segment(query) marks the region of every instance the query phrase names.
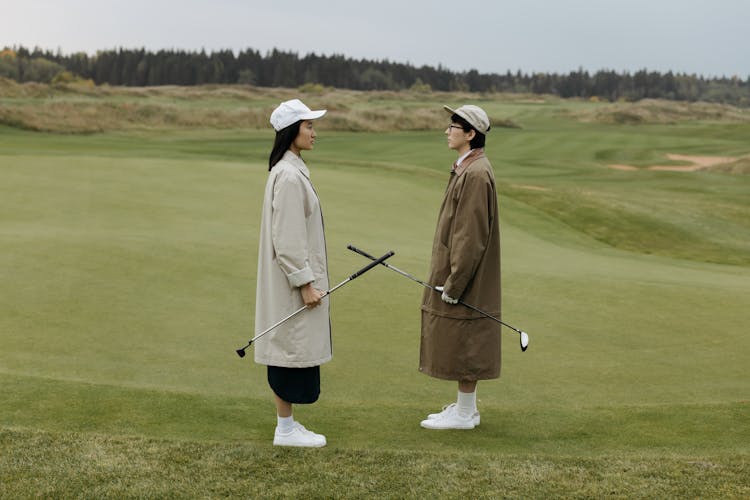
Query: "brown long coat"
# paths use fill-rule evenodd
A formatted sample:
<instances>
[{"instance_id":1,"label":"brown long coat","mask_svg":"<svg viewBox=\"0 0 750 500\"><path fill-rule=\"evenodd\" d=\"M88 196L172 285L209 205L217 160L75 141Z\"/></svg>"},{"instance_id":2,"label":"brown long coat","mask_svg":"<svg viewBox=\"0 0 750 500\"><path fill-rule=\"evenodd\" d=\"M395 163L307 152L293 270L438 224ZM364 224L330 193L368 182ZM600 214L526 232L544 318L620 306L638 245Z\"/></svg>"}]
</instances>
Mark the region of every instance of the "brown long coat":
<instances>
[{"instance_id":1,"label":"brown long coat","mask_svg":"<svg viewBox=\"0 0 750 500\"><path fill-rule=\"evenodd\" d=\"M501 314L500 259L500 241L497 196L493 170L482 148L473 151L451 174L440 211L433 244L431 266L428 282L436 286L443 285L446 293L499 318ZM472 381L499 377L501 361L500 325L459 304L451 305L441 300L440 294L426 288L423 296L420 356L420 371L434 377L451 380Z\"/></svg>"}]
</instances>

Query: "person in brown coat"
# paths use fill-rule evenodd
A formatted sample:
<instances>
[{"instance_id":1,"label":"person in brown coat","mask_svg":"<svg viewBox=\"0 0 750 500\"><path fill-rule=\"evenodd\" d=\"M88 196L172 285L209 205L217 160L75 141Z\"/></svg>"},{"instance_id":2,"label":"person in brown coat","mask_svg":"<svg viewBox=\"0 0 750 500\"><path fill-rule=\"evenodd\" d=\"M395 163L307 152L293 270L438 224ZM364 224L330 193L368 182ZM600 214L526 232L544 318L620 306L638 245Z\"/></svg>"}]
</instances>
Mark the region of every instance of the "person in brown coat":
<instances>
[{"instance_id":1,"label":"person in brown coat","mask_svg":"<svg viewBox=\"0 0 750 500\"><path fill-rule=\"evenodd\" d=\"M478 381L499 378L501 362L501 341L499 324L459 304L460 299L500 319L501 314L500 259L500 239L497 195L493 170L484 152L485 137L490 128L489 117L480 107L466 104L456 109L444 107L451 115L451 122L446 131L448 146L457 152L458 158L453 166L439 214L433 243L431 265L428 282L436 286L443 295L426 288L423 297L419 371L433 377L459 382L457 402L444 407L442 412L428 415L420 426L429 429L472 429L481 422L476 404L476 389Z\"/></svg>"}]
</instances>

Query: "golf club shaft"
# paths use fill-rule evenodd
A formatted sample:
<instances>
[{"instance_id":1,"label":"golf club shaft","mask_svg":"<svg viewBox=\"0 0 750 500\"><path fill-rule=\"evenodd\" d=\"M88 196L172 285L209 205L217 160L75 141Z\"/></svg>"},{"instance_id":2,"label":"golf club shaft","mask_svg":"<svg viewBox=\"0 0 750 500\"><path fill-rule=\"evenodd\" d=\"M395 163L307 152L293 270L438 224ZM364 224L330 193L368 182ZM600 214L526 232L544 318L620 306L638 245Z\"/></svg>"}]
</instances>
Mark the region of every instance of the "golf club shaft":
<instances>
[{"instance_id":1,"label":"golf club shaft","mask_svg":"<svg viewBox=\"0 0 750 500\"><path fill-rule=\"evenodd\" d=\"M260 338L274 329L308 308L307 304L303 306L279 321L254 337L248 342L248 346ZM330 293L330 291L325 293L321 299L326 296Z\"/></svg>"},{"instance_id":2,"label":"golf club shaft","mask_svg":"<svg viewBox=\"0 0 750 500\"><path fill-rule=\"evenodd\" d=\"M328 290L321 296L321 300L332 293L336 290L350 281L360 276L379 264L381 264L396 253L390 251L379 258L372 258L373 262L357 271L341 282ZM304 305L276 323L271 326L248 341L247 345L241 349L236 352L243 351L255 341L295 316L308 308L307 305Z\"/></svg>"},{"instance_id":3,"label":"golf club shaft","mask_svg":"<svg viewBox=\"0 0 750 500\"><path fill-rule=\"evenodd\" d=\"M499 323L515 331L520 334L524 333L520 330L487 313L476 307L466 303L459 299L458 303ZM418 279L415 277L385 262L381 262L382 265L434 291L440 293L440 291L436 287ZM363 256L372 260L376 260L377 259L366 252L349 244L347 248Z\"/></svg>"}]
</instances>

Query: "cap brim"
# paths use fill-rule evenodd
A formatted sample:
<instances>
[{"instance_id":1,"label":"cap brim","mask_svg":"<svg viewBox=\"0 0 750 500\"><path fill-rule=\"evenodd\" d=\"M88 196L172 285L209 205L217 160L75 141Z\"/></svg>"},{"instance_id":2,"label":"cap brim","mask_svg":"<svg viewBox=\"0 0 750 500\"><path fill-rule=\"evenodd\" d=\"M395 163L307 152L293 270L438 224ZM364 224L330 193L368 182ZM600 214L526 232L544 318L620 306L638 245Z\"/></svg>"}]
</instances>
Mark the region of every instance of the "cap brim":
<instances>
[{"instance_id":1,"label":"cap brim","mask_svg":"<svg viewBox=\"0 0 750 500\"><path fill-rule=\"evenodd\" d=\"M477 129L471 124L471 120L463 111L457 110L455 110L446 105L443 105L444 109L449 113L454 114L462 118L474 128Z\"/></svg>"},{"instance_id":2,"label":"cap brim","mask_svg":"<svg viewBox=\"0 0 750 500\"><path fill-rule=\"evenodd\" d=\"M300 121L301 120L312 120L317 119L323 116L327 113L327 110L315 110L307 113L305 113L299 116Z\"/></svg>"}]
</instances>

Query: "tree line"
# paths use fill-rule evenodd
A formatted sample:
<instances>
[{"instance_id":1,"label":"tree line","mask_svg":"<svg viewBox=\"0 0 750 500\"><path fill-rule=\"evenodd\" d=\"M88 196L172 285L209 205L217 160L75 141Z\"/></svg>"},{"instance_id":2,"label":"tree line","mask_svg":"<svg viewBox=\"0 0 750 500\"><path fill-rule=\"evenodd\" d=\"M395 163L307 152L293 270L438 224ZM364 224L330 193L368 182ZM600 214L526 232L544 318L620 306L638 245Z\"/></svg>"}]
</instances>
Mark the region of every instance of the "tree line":
<instances>
[{"instance_id":1,"label":"tree line","mask_svg":"<svg viewBox=\"0 0 750 500\"><path fill-rule=\"evenodd\" d=\"M378 61L350 58L340 55L299 54L275 49L264 54L250 48L235 54L232 50L206 51L123 49L100 51L93 55L82 53L65 54L37 48L7 47L0 54L0 75L20 82L35 81L49 83L64 74L64 79L79 78L101 84L124 86L192 85L213 84L246 84L268 87L297 87L307 84L358 90L395 90L497 92L548 94L564 97L597 98L611 101L650 98L691 101L706 101L750 106L750 75L744 80L738 76L708 77L692 74L662 73L643 69L634 73L605 70L591 72L580 69L565 74L509 72L503 73L455 72L441 66L417 66L385 60Z\"/></svg>"}]
</instances>

